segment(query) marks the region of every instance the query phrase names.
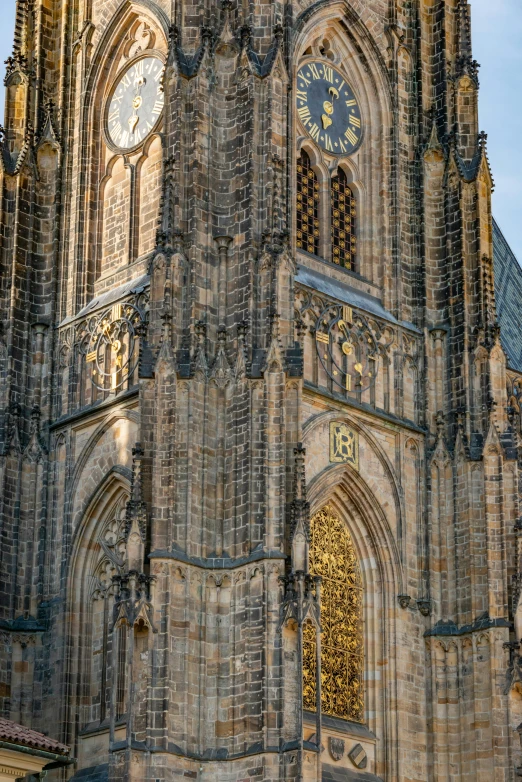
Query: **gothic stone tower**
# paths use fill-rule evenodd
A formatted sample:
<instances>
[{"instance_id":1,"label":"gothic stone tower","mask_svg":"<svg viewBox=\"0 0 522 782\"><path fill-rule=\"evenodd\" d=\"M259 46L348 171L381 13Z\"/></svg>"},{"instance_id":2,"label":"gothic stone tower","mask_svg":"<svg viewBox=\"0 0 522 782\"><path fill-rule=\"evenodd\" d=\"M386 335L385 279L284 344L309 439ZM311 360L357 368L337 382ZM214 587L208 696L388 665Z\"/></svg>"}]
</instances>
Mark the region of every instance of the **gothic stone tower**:
<instances>
[{"instance_id":1,"label":"gothic stone tower","mask_svg":"<svg viewBox=\"0 0 522 782\"><path fill-rule=\"evenodd\" d=\"M77 764L48 779L223 782L262 781L509 782L522 764L517 730L522 718L519 520L521 376L506 360L496 314L492 255L491 178L477 119L478 77L470 46L470 8L461 0L18 0L14 51L6 66L6 117L1 150L0 511L1 515L0 690L3 714L69 744Z\"/></svg>"}]
</instances>

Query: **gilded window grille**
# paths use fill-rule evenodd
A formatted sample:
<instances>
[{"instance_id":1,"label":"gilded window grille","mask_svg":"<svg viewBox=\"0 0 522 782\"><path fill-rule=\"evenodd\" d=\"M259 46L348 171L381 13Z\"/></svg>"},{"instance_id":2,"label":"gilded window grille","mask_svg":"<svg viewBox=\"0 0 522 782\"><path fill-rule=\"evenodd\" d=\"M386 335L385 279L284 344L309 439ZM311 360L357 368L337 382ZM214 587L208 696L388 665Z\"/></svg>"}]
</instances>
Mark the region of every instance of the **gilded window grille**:
<instances>
[{"instance_id":1,"label":"gilded window grille","mask_svg":"<svg viewBox=\"0 0 522 782\"><path fill-rule=\"evenodd\" d=\"M347 177L343 170L339 168L331 187L331 223L332 257L333 262L348 269L355 269L356 243L356 204L354 196L348 184Z\"/></svg>"},{"instance_id":2,"label":"gilded window grille","mask_svg":"<svg viewBox=\"0 0 522 782\"><path fill-rule=\"evenodd\" d=\"M296 207L297 217L296 247L313 254L318 254L319 250L319 184L316 175L311 166L310 159L306 152L302 151L297 163L297 203Z\"/></svg>"},{"instance_id":3,"label":"gilded window grille","mask_svg":"<svg viewBox=\"0 0 522 782\"><path fill-rule=\"evenodd\" d=\"M364 659L362 615L362 583L358 561L351 537L344 524L327 505L311 519L310 573L322 577L321 598L321 709L324 714L359 722L364 721L364 700L363 681ZM305 710L316 711L316 640L315 629L310 622L303 627L303 703Z\"/></svg>"}]
</instances>

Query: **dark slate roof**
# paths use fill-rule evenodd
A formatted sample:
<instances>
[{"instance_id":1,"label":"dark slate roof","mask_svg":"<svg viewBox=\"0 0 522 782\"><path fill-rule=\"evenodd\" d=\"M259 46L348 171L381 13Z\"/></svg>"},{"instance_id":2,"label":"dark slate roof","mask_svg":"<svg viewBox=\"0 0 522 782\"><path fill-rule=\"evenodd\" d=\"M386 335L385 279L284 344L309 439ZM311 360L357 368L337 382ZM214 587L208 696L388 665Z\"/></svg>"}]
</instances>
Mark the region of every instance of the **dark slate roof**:
<instances>
[{"instance_id":1,"label":"dark slate roof","mask_svg":"<svg viewBox=\"0 0 522 782\"><path fill-rule=\"evenodd\" d=\"M495 282L497 313L501 328L501 340L508 359L508 366L518 371L522 371L522 269L496 222L493 220L493 237Z\"/></svg>"},{"instance_id":2,"label":"dark slate roof","mask_svg":"<svg viewBox=\"0 0 522 782\"><path fill-rule=\"evenodd\" d=\"M109 778L109 768L108 764L99 764L99 765L88 767L76 772L74 776L70 780L70 782L108 782Z\"/></svg>"},{"instance_id":3,"label":"dark slate roof","mask_svg":"<svg viewBox=\"0 0 522 782\"><path fill-rule=\"evenodd\" d=\"M296 282L310 289L319 291L336 300L356 307L397 325L397 319L387 310L383 307L379 299L358 289L322 274L299 263L297 269ZM414 331L419 331L412 323L402 322L403 326Z\"/></svg>"},{"instance_id":4,"label":"dark slate roof","mask_svg":"<svg viewBox=\"0 0 522 782\"><path fill-rule=\"evenodd\" d=\"M73 321L84 317L94 311L108 306L114 302L130 294L142 292L149 283L150 279L149 274L144 274L117 287L109 290L93 299L78 313L74 315L66 317L59 325L61 327Z\"/></svg>"},{"instance_id":5,"label":"dark slate roof","mask_svg":"<svg viewBox=\"0 0 522 782\"><path fill-rule=\"evenodd\" d=\"M298 265L296 278L296 282L313 290L317 290L335 299L355 306L396 324L399 322L385 309L377 298L338 281L302 265Z\"/></svg>"},{"instance_id":6,"label":"dark slate roof","mask_svg":"<svg viewBox=\"0 0 522 782\"><path fill-rule=\"evenodd\" d=\"M353 770L331 765L322 765L322 782L382 782L381 778L376 776L373 774L361 771Z\"/></svg>"},{"instance_id":7,"label":"dark slate roof","mask_svg":"<svg viewBox=\"0 0 522 782\"><path fill-rule=\"evenodd\" d=\"M59 742L54 740L39 732L27 728L17 723L7 719L0 718L0 741L18 746L22 746L33 749L37 751L43 751L61 755L69 755L69 747Z\"/></svg>"}]
</instances>

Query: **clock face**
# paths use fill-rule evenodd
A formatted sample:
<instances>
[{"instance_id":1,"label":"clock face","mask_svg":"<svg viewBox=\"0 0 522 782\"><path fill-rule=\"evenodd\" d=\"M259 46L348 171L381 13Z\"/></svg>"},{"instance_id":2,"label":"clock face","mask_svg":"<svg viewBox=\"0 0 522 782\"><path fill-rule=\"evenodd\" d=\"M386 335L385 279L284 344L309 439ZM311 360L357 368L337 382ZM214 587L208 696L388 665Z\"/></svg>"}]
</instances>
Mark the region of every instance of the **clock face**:
<instances>
[{"instance_id":1,"label":"clock face","mask_svg":"<svg viewBox=\"0 0 522 782\"><path fill-rule=\"evenodd\" d=\"M91 369L91 379L94 386L101 390L117 391L134 376L138 361L137 339L139 328L143 322L143 314L137 307L129 303L117 303L91 323L91 335L87 345L86 362Z\"/></svg>"},{"instance_id":2,"label":"clock face","mask_svg":"<svg viewBox=\"0 0 522 782\"><path fill-rule=\"evenodd\" d=\"M119 78L108 102L106 113L106 128L109 139L115 147L125 150L132 149L141 143L157 125L163 110L164 96L161 83L164 67L162 60L155 56L146 56L134 62Z\"/></svg>"},{"instance_id":3,"label":"clock face","mask_svg":"<svg viewBox=\"0 0 522 782\"><path fill-rule=\"evenodd\" d=\"M323 311L317 321L315 332L317 352L323 368L335 387L346 392L364 392L375 382L379 356L378 345L369 325L362 315L354 313L351 307L331 304Z\"/></svg>"},{"instance_id":4,"label":"clock face","mask_svg":"<svg viewBox=\"0 0 522 782\"><path fill-rule=\"evenodd\" d=\"M302 65L297 74L297 84L296 97L298 117L309 136L326 152L335 155L345 155L353 153L361 143L363 127L359 103L352 89L347 83L343 75L328 62L321 60L311 60Z\"/></svg>"}]
</instances>

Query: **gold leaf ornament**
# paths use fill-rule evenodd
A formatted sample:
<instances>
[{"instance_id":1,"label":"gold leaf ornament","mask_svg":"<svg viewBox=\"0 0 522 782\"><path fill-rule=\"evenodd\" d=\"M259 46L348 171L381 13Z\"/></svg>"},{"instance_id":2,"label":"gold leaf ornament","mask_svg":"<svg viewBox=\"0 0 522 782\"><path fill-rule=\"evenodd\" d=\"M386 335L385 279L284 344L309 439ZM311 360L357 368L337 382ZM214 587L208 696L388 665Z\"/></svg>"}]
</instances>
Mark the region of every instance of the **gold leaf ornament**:
<instances>
[{"instance_id":1,"label":"gold leaf ornament","mask_svg":"<svg viewBox=\"0 0 522 782\"><path fill-rule=\"evenodd\" d=\"M322 710L325 714L355 721L362 722L364 718L363 674L364 662L362 615L362 582L356 552L349 532L330 506L326 506L314 516L311 523L310 570L312 575L322 575L321 636L321 664ZM316 711L316 644L315 629L310 622L305 625L303 633L303 705L306 710Z\"/></svg>"}]
</instances>

